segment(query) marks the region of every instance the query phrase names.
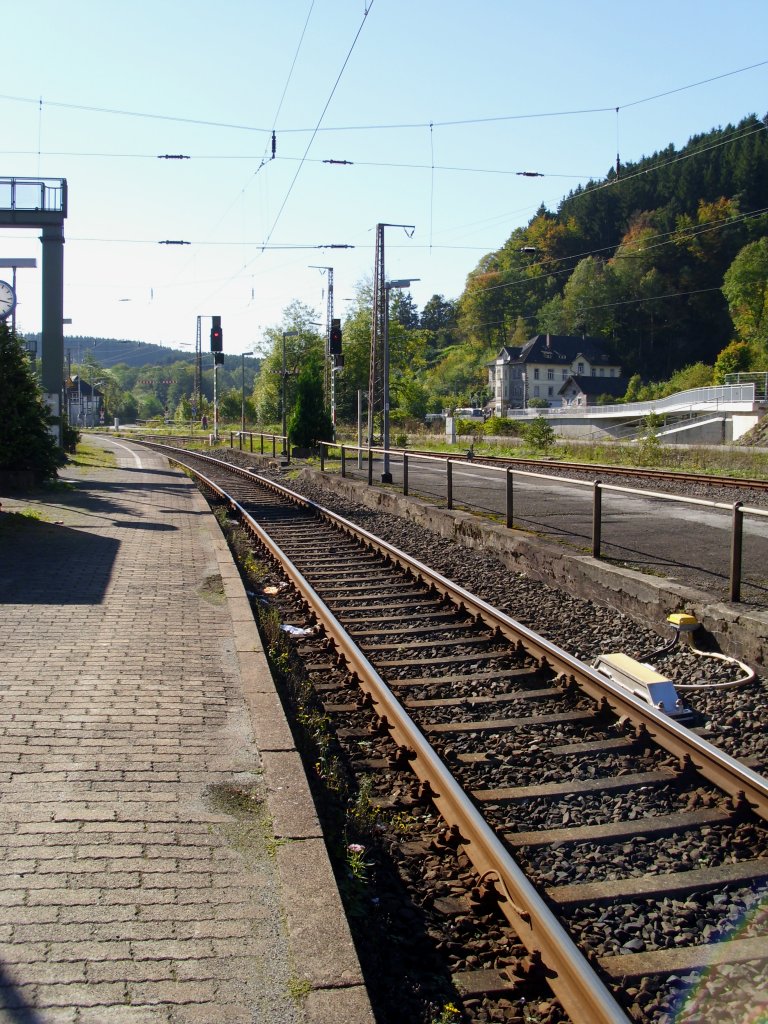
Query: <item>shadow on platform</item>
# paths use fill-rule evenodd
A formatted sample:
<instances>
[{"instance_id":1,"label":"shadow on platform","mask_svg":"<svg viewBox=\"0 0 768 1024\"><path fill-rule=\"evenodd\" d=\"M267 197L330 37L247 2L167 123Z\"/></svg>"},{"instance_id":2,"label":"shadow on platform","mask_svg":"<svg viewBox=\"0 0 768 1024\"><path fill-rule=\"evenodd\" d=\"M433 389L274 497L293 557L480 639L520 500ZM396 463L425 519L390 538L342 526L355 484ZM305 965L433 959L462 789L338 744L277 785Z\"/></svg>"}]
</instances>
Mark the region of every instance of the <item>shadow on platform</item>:
<instances>
[{"instance_id":1,"label":"shadow on platform","mask_svg":"<svg viewBox=\"0 0 768 1024\"><path fill-rule=\"evenodd\" d=\"M21 515L3 514L0 518L0 604L47 604L64 605L97 604L103 601L119 546L118 540Z\"/></svg>"}]
</instances>

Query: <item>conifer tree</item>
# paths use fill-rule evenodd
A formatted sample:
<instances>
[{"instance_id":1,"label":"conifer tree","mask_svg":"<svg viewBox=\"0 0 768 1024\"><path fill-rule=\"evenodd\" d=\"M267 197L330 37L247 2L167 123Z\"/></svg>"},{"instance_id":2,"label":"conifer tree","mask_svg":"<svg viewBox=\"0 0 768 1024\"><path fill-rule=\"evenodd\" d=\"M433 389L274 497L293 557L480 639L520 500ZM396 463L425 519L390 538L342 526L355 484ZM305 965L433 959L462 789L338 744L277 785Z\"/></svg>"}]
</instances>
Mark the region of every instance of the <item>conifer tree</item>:
<instances>
[{"instance_id":1,"label":"conifer tree","mask_svg":"<svg viewBox=\"0 0 768 1024\"><path fill-rule=\"evenodd\" d=\"M37 481L41 482L55 478L57 468L65 463L66 458L49 429L53 420L43 400L27 356L19 339L11 333L6 323L0 323L0 470L33 472Z\"/></svg>"}]
</instances>

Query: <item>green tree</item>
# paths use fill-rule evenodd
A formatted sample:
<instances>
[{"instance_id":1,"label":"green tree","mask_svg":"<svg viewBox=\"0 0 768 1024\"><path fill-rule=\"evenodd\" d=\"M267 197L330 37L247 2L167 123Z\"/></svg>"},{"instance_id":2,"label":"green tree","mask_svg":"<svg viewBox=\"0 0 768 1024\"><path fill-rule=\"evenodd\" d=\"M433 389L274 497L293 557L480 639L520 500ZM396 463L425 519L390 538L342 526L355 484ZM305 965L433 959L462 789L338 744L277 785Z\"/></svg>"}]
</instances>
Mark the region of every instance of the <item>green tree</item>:
<instances>
[{"instance_id":1,"label":"green tree","mask_svg":"<svg viewBox=\"0 0 768 1024\"><path fill-rule=\"evenodd\" d=\"M290 410L293 406L298 370L313 353L322 361L324 354L324 339L317 331L312 322L315 318L314 311L302 303L294 300L284 311L282 325L269 328L265 331L268 350L262 359L260 373L254 383L253 398L257 420L261 425L280 424L283 392L283 346L285 346L285 382L286 410ZM237 380L231 379L228 386L239 384ZM222 383L222 394L226 386Z\"/></svg>"},{"instance_id":2,"label":"green tree","mask_svg":"<svg viewBox=\"0 0 768 1024\"><path fill-rule=\"evenodd\" d=\"M687 366L676 372L663 385L659 397L664 397L680 392L697 388L710 386L713 382L713 368L701 361Z\"/></svg>"},{"instance_id":3,"label":"green tree","mask_svg":"<svg viewBox=\"0 0 768 1024\"><path fill-rule=\"evenodd\" d=\"M6 323L0 323L0 469L12 471L32 471L38 482L55 479L57 468L65 464L66 458L49 429L53 421L43 400L21 340L11 333Z\"/></svg>"},{"instance_id":4,"label":"green tree","mask_svg":"<svg viewBox=\"0 0 768 1024\"><path fill-rule=\"evenodd\" d=\"M728 302L731 318L740 340L757 344L764 354L768 356L768 236L764 236L741 249L724 276L723 292Z\"/></svg>"},{"instance_id":5,"label":"green tree","mask_svg":"<svg viewBox=\"0 0 768 1024\"><path fill-rule=\"evenodd\" d=\"M569 332L610 337L615 321L615 303L617 296L617 290L615 278L611 268L601 260L591 256L580 260L565 286L563 296L563 308Z\"/></svg>"},{"instance_id":6,"label":"green tree","mask_svg":"<svg viewBox=\"0 0 768 1024\"><path fill-rule=\"evenodd\" d=\"M231 423L239 420L241 416L242 406L242 389L231 388L222 394L219 400L219 410L220 420Z\"/></svg>"},{"instance_id":7,"label":"green tree","mask_svg":"<svg viewBox=\"0 0 768 1024\"><path fill-rule=\"evenodd\" d=\"M713 373L713 384L723 384L727 374L750 371L752 363L752 349L749 343L742 341L733 341L720 352L716 360Z\"/></svg>"},{"instance_id":8,"label":"green tree","mask_svg":"<svg viewBox=\"0 0 768 1024\"><path fill-rule=\"evenodd\" d=\"M288 434L292 442L301 447L311 448L319 441L329 441L333 439L333 427L330 416L324 405L323 384L323 367L321 359L315 354L310 354L303 363L296 382L295 401L288 425Z\"/></svg>"}]
</instances>

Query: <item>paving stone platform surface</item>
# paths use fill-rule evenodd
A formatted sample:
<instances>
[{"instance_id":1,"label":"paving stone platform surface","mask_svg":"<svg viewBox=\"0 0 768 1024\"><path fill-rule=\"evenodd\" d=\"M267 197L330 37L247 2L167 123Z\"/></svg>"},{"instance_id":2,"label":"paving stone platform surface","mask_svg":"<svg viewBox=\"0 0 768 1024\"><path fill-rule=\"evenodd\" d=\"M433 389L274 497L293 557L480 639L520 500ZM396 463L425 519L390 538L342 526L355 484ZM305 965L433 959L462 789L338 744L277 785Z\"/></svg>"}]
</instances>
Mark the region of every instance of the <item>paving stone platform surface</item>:
<instances>
[{"instance_id":1,"label":"paving stone platform surface","mask_svg":"<svg viewBox=\"0 0 768 1024\"><path fill-rule=\"evenodd\" d=\"M241 584L211 513L192 483L157 453L123 443L97 441L117 453L118 467L64 468L59 476L72 487L0 501L0 1021L34 1024L271 1024L326 1020L355 1024L373 1019L325 856L317 821L263 657ZM314 878L305 905L293 901L302 876Z\"/></svg>"}]
</instances>

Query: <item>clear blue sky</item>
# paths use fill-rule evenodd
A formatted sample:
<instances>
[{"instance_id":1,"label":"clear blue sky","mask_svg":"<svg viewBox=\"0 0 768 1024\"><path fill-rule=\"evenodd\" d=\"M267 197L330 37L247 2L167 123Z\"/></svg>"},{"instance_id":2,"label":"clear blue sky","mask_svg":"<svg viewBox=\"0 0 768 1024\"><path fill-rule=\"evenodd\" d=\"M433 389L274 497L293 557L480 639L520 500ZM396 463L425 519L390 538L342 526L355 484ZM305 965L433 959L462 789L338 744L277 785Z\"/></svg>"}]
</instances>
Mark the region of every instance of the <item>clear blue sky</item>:
<instances>
[{"instance_id":1,"label":"clear blue sky","mask_svg":"<svg viewBox=\"0 0 768 1024\"><path fill-rule=\"evenodd\" d=\"M394 228L386 230L387 276L418 278L411 291L419 308L435 293L455 299L481 256L497 247L543 203L554 209L570 188L607 172L619 153L628 162L752 113L768 113L768 2L760 0L645 0L641 5L605 0L526 2L519 0L268 0L134 0L129 5L92 0L36 0L7 10L0 106L0 176L63 176L69 183L69 216L65 224L65 315L73 320L66 334L130 338L172 345L194 342L197 315L221 314L227 353L257 348L266 327L280 325L286 304L298 298L324 316L324 276L310 264L335 267L336 315L342 315L359 282L372 273L376 222L414 224L413 238ZM40 268L18 272L18 330L40 330ZM35 232L0 229L0 257L42 256ZM263 249L269 246L348 244L355 249ZM159 160L165 153L190 155L189 161ZM185 239L191 246L158 245L163 239ZM519 177L517 171L542 171L543 178ZM276 129L276 159L271 161L271 129Z\"/></svg>"}]
</instances>

